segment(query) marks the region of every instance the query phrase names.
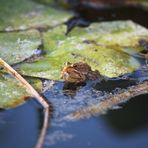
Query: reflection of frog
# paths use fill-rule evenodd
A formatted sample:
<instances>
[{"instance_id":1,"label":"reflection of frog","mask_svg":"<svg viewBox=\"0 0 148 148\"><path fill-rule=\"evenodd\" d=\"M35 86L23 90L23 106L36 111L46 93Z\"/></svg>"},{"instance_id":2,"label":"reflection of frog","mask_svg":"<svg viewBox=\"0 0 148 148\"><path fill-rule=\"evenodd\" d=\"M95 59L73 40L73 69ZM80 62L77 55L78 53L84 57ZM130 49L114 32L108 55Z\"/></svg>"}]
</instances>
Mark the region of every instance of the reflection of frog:
<instances>
[{"instance_id":1,"label":"reflection of frog","mask_svg":"<svg viewBox=\"0 0 148 148\"><path fill-rule=\"evenodd\" d=\"M92 71L91 67L86 63L82 62L77 62L79 63L73 63L75 64L68 63L63 69L61 74L61 78L63 78L66 82L77 83L81 83L86 81L87 80L96 80L100 75L100 73L96 70L97 71Z\"/></svg>"}]
</instances>

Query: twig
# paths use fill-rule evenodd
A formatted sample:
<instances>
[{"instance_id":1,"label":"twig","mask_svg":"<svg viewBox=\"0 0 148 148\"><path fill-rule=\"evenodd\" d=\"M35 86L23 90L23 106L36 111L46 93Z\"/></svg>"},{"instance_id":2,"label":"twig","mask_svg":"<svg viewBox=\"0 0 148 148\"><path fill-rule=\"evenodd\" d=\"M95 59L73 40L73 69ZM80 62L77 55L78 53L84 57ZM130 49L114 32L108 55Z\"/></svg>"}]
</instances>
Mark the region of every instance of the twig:
<instances>
[{"instance_id":1,"label":"twig","mask_svg":"<svg viewBox=\"0 0 148 148\"><path fill-rule=\"evenodd\" d=\"M43 126L41 130L40 135L39 137L36 145L35 148L41 148L44 142L44 141L46 134L48 126L49 120L49 108L45 108L44 111L44 119Z\"/></svg>"},{"instance_id":2,"label":"twig","mask_svg":"<svg viewBox=\"0 0 148 148\"><path fill-rule=\"evenodd\" d=\"M124 102L136 96L143 94L148 94L148 81L145 81L144 83L136 85L136 86L129 87L128 89L115 95L112 95L106 98L101 102L100 102L97 104L83 108L80 110L70 114L65 117L65 119L72 120L77 120L83 118L89 117L96 114L101 114L108 110L109 109L110 109L114 106L120 104L118 103Z\"/></svg>"},{"instance_id":3,"label":"twig","mask_svg":"<svg viewBox=\"0 0 148 148\"><path fill-rule=\"evenodd\" d=\"M44 100L44 98L40 95L39 94L25 79L18 73L9 65L2 59L0 57L0 64L3 68L4 67L5 70L12 75L25 87L28 92L29 93L33 96L31 97L35 97L39 103L43 106L44 110L44 118L43 127L42 127L40 135L37 143L36 148L41 148L44 142L45 137L48 125L49 111L49 107L50 107L48 103Z\"/></svg>"}]
</instances>

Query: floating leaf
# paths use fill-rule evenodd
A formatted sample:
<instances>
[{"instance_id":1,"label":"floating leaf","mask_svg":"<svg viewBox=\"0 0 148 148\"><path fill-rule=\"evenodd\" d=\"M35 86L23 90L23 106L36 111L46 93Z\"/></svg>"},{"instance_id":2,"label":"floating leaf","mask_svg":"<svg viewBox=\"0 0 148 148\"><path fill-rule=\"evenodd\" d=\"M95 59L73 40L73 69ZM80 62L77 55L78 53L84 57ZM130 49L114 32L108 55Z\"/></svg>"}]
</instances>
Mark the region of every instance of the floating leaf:
<instances>
[{"instance_id":1,"label":"floating leaf","mask_svg":"<svg viewBox=\"0 0 148 148\"><path fill-rule=\"evenodd\" d=\"M0 78L0 108L6 109L9 108L13 108L19 105L24 103L25 101L30 95L25 89L25 88L20 85L15 79L9 76L5 75L1 75ZM32 85L39 91L41 91L42 86L42 82L40 80L36 79L37 80L32 79L28 79L29 83L30 81Z\"/></svg>"},{"instance_id":2,"label":"floating leaf","mask_svg":"<svg viewBox=\"0 0 148 148\"><path fill-rule=\"evenodd\" d=\"M25 32L9 33L0 33L0 57L4 59L10 64L12 64L20 62L29 57L33 55L38 47L41 43L41 41L40 36L38 32L34 30Z\"/></svg>"},{"instance_id":3,"label":"floating leaf","mask_svg":"<svg viewBox=\"0 0 148 148\"><path fill-rule=\"evenodd\" d=\"M68 12L63 11L65 10L57 10L53 8L43 5L37 3L30 0L16 0L10 1L12 0L5 1L7 0L3 0L1 1L0 10L0 30L12 31L13 30L24 30L28 28L47 27L54 27L54 26L62 23L68 19L72 15Z\"/></svg>"},{"instance_id":4,"label":"floating leaf","mask_svg":"<svg viewBox=\"0 0 148 148\"><path fill-rule=\"evenodd\" d=\"M139 39L148 39L148 30L143 27L136 24L130 21L115 21L115 22L94 23L90 27L84 28L75 28L67 37L65 34L66 30L66 26L60 26L48 31L47 33L44 33L44 45L47 55L42 59L34 63L30 63L22 64L19 70L21 73L30 76L40 77L50 79L59 80L60 76L60 72L65 62L71 62L86 61L95 71L95 69L99 70L101 74L110 77L116 77L123 74L134 71L135 69L139 68L140 64L131 54L134 54L143 49L139 45Z\"/></svg>"},{"instance_id":5,"label":"floating leaf","mask_svg":"<svg viewBox=\"0 0 148 148\"><path fill-rule=\"evenodd\" d=\"M61 6L64 8L70 8L70 3L74 4L73 3L73 0L72 2L63 0L55 0L57 1L53 0L35 0L33 1L39 2L45 4L56 6L57 7L58 6L62 7Z\"/></svg>"},{"instance_id":6,"label":"floating leaf","mask_svg":"<svg viewBox=\"0 0 148 148\"><path fill-rule=\"evenodd\" d=\"M135 5L143 6L148 7L148 1L146 0L127 0L127 2L126 3L130 5L132 4Z\"/></svg>"},{"instance_id":7,"label":"floating leaf","mask_svg":"<svg viewBox=\"0 0 148 148\"><path fill-rule=\"evenodd\" d=\"M15 80L7 78L8 77L1 77L0 80L0 108L5 108L14 107L21 103L22 103L26 100L24 99L26 98L30 95L21 87L15 82Z\"/></svg>"}]
</instances>

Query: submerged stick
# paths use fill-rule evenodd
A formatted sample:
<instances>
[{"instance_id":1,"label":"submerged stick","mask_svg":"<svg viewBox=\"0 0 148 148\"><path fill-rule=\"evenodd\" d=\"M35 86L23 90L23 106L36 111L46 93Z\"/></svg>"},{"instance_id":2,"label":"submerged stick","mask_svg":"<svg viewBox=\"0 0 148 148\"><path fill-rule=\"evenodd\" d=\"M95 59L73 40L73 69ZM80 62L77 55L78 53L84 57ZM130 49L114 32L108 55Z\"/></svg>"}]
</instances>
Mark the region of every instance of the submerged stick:
<instances>
[{"instance_id":1,"label":"submerged stick","mask_svg":"<svg viewBox=\"0 0 148 148\"><path fill-rule=\"evenodd\" d=\"M36 148L41 148L44 142L45 137L48 126L49 110L50 105L49 107L49 105L41 95L39 95L39 94L25 79L18 73L9 65L2 59L0 57L0 64L7 72L15 77L15 79L16 79L26 88L27 92L31 94L31 96L36 98L39 103L43 106L44 110L44 116L43 127L42 127L40 135L37 143Z\"/></svg>"},{"instance_id":2,"label":"submerged stick","mask_svg":"<svg viewBox=\"0 0 148 148\"><path fill-rule=\"evenodd\" d=\"M49 119L49 108L45 108L44 111L44 117L43 126L41 130L40 135L39 137L36 145L35 148L41 148L44 142L44 141L48 127Z\"/></svg>"},{"instance_id":3,"label":"submerged stick","mask_svg":"<svg viewBox=\"0 0 148 148\"><path fill-rule=\"evenodd\" d=\"M102 101L97 104L83 108L80 110L70 114L65 117L65 119L72 120L76 120L84 118L87 118L93 115L97 114L101 114L108 110L109 109L110 109L114 106L119 104L120 103L124 102L134 97L144 94L148 94L148 81L143 82L145 83L140 84L130 87L126 90L118 93L119 94L113 95L111 95L106 98Z\"/></svg>"}]
</instances>

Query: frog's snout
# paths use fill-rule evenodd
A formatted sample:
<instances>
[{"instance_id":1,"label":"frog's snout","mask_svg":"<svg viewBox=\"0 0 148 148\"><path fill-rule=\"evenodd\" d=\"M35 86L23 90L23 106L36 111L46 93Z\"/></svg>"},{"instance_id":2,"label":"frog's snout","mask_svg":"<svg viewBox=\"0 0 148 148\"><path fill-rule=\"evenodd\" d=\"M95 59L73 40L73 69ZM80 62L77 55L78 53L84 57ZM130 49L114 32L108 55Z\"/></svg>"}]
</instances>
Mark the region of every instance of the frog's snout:
<instances>
[{"instance_id":1,"label":"frog's snout","mask_svg":"<svg viewBox=\"0 0 148 148\"><path fill-rule=\"evenodd\" d=\"M66 72L62 72L60 79L61 78L65 80L67 80L69 78L69 74Z\"/></svg>"}]
</instances>

